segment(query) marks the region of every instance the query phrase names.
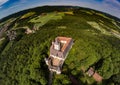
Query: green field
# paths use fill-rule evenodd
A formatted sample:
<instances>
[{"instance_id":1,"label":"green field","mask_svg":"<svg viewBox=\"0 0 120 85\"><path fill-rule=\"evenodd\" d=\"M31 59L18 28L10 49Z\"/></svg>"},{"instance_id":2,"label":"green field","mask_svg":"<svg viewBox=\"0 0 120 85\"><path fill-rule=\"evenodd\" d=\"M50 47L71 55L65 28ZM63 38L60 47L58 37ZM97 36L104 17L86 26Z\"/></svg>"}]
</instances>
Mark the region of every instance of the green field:
<instances>
[{"instance_id":1,"label":"green field","mask_svg":"<svg viewBox=\"0 0 120 85\"><path fill-rule=\"evenodd\" d=\"M47 22L51 20L55 20L62 19L62 18L64 15L64 13L60 12L62 13L49 13L45 15L41 15L30 20L29 22L36 23L35 26L36 27L38 28L42 26L47 23Z\"/></svg>"}]
</instances>

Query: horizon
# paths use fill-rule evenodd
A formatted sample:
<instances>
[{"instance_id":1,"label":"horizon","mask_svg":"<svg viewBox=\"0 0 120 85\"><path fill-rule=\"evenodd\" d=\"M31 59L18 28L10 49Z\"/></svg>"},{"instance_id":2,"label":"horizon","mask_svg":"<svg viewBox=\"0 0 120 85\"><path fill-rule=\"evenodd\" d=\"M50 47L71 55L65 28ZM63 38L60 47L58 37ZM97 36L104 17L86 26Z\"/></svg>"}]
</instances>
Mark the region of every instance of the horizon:
<instances>
[{"instance_id":1,"label":"horizon","mask_svg":"<svg viewBox=\"0 0 120 85\"><path fill-rule=\"evenodd\" d=\"M0 0L0 19L4 18L15 13L25 10L32 8L43 6L77 6L81 7L88 8L99 11L109 14L118 18L119 20L120 18L120 0L83 0L85 1L79 0L68 0L64 1L64 0L59 1L55 0L45 0L47 1L41 0L34 0L36 1L28 0L30 1L26 0Z\"/></svg>"},{"instance_id":2,"label":"horizon","mask_svg":"<svg viewBox=\"0 0 120 85\"><path fill-rule=\"evenodd\" d=\"M68 6L75 7L75 6L69 5L40 5L42 6L38 6L25 9L18 11L14 13L8 15L2 18L0 18L0 20L1 20L12 15L26 10L33 9L39 7L52 6L50 7L55 6ZM88 9L94 10L99 12L107 14L113 17L115 17L119 19L120 19L120 18L110 14L102 11L90 8L86 7L76 6L76 7L78 7Z\"/></svg>"}]
</instances>

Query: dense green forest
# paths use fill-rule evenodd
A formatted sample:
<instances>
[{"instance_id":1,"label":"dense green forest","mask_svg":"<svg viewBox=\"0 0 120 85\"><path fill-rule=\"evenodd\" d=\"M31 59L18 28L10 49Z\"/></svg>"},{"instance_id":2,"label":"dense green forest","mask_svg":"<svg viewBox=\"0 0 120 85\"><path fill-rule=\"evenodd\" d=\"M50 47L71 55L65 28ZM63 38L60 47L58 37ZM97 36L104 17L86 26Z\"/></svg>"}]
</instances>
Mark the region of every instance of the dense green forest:
<instances>
[{"instance_id":1,"label":"dense green forest","mask_svg":"<svg viewBox=\"0 0 120 85\"><path fill-rule=\"evenodd\" d=\"M26 10L12 15L1 20L0 26L0 30L4 28L6 24L10 22L10 24L0 40L0 85L46 85L48 82L49 71L47 66L45 63L44 58L49 56L49 50L51 43L57 36L61 36L70 37L74 39L74 44L68 55L63 66L62 73L61 75L54 74L53 79L53 85L72 85L72 81L70 79L70 75L74 76L75 79L82 85L120 85L120 20L107 14L97 11L90 9L77 7L67 6L45 6ZM82 71L83 67L86 72L92 66L103 78L103 82L97 82L91 77L90 77L84 72ZM15 39L10 41L7 35L8 30L14 30L17 34ZM25 34L27 29L34 31L33 33ZM37 30L32 29L37 27Z\"/></svg>"}]
</instances>

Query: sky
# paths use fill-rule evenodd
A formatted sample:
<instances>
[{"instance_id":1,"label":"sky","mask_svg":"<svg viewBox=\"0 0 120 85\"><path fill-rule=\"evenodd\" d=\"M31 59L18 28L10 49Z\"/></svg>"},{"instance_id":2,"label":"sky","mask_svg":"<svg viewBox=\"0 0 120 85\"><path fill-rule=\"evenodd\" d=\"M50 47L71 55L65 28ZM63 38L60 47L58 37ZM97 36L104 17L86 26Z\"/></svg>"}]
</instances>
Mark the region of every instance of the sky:
<instances>
[{"instance_id":1,"label":"sky","mask_svg":"<svg viewBox=\"0 0 120 85\"><path fill-rule=\"evenodd\" d=\"M39 6L50 5L68 5L77 6L91 8L97 10L102 11L117 17L120 18L120 0L0 0L0 19L9 15L20 11L26 9L35 7Z\"/></svg>"}]
</instances>

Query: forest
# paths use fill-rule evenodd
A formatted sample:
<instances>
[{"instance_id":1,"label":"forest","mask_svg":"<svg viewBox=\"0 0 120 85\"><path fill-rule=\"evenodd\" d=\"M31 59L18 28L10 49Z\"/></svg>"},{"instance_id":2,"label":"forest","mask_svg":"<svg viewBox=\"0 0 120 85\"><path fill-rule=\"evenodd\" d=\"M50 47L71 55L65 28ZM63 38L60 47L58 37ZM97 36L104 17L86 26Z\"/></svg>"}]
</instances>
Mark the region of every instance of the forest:
<instances>
[{"instance_id":1,"label":"forest","mask_svg":"<svg viewBox=\"0 0 120 85\"><path fill-rule=\"evenodd\" d=\"M44 6L42 7L41 7L25 10L21 12L11 15L8 17L4 18L0 24L1 29L9 19L13 18L17 19L12 22L11 23L8 30L11 30L16 31L17 35L16 39L11 41L9 39L6 35L6 31L4 34L4 39L0 41L0 84L3 85L44 85L48 84L48 80L49 72L47 65L45 63L44 58L49 57L49 51L51 44L51 43L57 36L61 36L70 37L74 39L74 44L68 55L68 56L63 66L62 73L58 75L54 73L53 80L53 85L74 85L70 79L70 76L72 76L78 81L80 85L120 85L120 39L114 35L112 33L111 29L120 34L120 30L118 26L120 27L120 20L107 14L96 11L91 9L76 7L68 6ZM92 67L103 77L103 81L101 82L97 82L91 77L90 77L84 72L82 71L83 67L86 72L90 67ZM35 33L27 34L25 32L27 28L31 29L32 31L34 26L37 26L39 30L35 30ZM87 23L89 21L98 23L100 30L98 28ZM39 22L29 22L32 20L39 20ZM104 31L106 32L102 31L101 30L106 30ZM73 14L70 13L73 12ZM52 18L47 18L50 17Z\"/></svg>"}]
</instances>

